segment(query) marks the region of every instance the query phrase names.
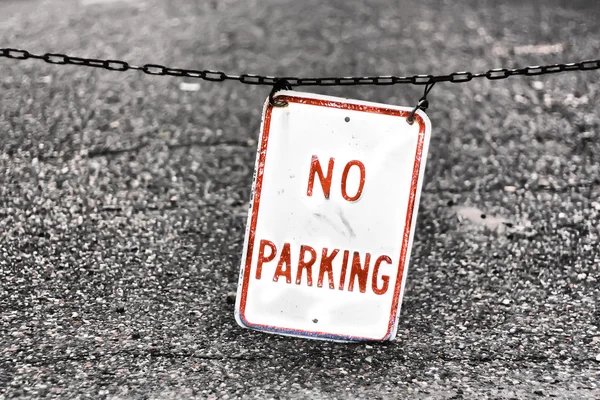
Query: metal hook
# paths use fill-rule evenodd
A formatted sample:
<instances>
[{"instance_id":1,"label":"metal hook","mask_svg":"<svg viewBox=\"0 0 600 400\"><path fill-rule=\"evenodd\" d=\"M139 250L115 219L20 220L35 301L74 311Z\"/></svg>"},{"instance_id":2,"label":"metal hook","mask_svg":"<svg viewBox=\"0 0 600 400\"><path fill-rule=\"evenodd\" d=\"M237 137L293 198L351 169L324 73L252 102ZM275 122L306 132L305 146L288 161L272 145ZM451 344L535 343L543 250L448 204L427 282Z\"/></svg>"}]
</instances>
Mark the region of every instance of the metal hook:
<instances>
[{"instance_id":1,"label":"metal hook","mask_svg":"<svg viewBox=\"0 0 600 400\"><path fill-rule=\"evenodd\" d=\"M429 93L435 84L435 81L426 84L423 96L419 100L416 105L410 113L406 120L409 125L413 125L415 118L415 114L418 109L425 111L429 106L429 103L426 97Z\"/></svg>"},{"instance_id":2,"label":"metal hook","mask_svg":"<svg viewBox=\"0 0 600 400\"><path fill-rule=\"evenodd\" d=\"M291 90L292 88L291 84L285 79L277 79L269 95L269 102L271 106L278 107L284 107L288 105L288 102L276 99L275 96L276 93L281 90Z\"/></svg>"}]
</instances>

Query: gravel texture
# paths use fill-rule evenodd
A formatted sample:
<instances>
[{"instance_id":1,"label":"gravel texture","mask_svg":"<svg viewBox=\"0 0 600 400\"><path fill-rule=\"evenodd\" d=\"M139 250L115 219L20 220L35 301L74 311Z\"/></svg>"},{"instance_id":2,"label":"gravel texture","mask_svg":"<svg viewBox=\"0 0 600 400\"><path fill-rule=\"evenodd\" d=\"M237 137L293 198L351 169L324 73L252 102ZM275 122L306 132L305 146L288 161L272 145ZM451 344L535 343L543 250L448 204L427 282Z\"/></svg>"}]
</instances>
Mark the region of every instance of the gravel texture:
<instances>
[{"instance_id":1,"label":"gravel texture","mask_svg":"<svg viewBox=\"0 0 600 400\"><path fill-rule=\"evenodd\" d=\"M338 344L273 336L239 328L234 321L231 294L236 288L262 104L269 88L168 78L0 59L0 398L182 399L193 398L424 398L443 399L600 398L600 124L598 71L435 86L430 96L433 133L398 339L388 344ZM177 66L282 75L319 75L443 73L597 58L600 54L600 4L596 1L473 1L461 2L425 0L420 2L222 1L161 0L131 1L83 0L30 1L0 0L0 46ZM414 105L422 87L310 88L306 90L401 105Z\"/></svg>"}]
</instances>

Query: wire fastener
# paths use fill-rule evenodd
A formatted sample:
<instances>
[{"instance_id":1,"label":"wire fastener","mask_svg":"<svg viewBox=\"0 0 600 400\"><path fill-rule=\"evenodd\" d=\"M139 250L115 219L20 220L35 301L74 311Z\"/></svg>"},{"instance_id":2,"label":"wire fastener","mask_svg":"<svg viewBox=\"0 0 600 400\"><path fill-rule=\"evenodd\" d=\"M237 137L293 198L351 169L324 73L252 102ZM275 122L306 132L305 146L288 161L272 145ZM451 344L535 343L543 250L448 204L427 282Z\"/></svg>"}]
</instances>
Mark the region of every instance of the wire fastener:
<instances>
[{"instance_id":1,"label":"wire fastener","mask_svg":"<svg viewBox=\"0 0 600 400\"><path fill-rule=\"evenodd\" d=\"M425 111L429 107L429 103L427 99L427 96L435 84L435 81L426 84L423 96L419 100L416 105L410 113L406 120L409 125L414 124L415 114L418 109Z\"/></svg>"},{"instance_id":2,"label":"wire fastener","mask_svg":"<svg viewBox=\"0 0 600 400\"><path fill-rule=\"evenodd\" d=\"M292 88L291 84L285 79L277 79L269 95L269 102L271 106L278 107L284 107L288 105L288 102L282 100L278 100L275 95L278 91L285 90L291 90Z\"/></svg>"}]
</instances>

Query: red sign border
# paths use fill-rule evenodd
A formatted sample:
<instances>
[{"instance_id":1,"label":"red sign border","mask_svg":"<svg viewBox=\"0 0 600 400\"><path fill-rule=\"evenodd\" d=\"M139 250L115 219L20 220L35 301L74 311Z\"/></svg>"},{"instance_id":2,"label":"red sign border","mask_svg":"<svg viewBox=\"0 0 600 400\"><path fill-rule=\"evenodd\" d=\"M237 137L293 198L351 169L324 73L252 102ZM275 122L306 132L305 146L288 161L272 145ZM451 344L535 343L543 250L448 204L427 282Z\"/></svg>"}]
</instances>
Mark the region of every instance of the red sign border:
<instances>
[{"instance_id":1,"label":"red sign border","mask_svg":"<svg viewBox=\"0 0 600 400\"><path fill-rule=\"evenodd\" d=\"M255 239L255 231L258 217L264 172L273 106L267 103L263 123L263 129L258 162L255 171L254 193L248 238L246 250L246 256L239 309L239 316L242 323L248 327L290 335L307 336L344 340L375 340L372 338L368 338L342 335L323 332L308 331L251 323L246 319L245 314L246 301ZM404 273L413 218L414 208L420 175L421 161L425 137L426 125L422 117L417 113L414 118L419 127L419 134L412 176L403 237L393 300L386 334L380 341L386 340L391 337L397 316L402 285L405 278ZM342 109L374 113L407 118L411 112L396 109L372 105L362 105L322 99L285 95L281 95L277 97L279 101Z\"/></svg>"}]
</instances>

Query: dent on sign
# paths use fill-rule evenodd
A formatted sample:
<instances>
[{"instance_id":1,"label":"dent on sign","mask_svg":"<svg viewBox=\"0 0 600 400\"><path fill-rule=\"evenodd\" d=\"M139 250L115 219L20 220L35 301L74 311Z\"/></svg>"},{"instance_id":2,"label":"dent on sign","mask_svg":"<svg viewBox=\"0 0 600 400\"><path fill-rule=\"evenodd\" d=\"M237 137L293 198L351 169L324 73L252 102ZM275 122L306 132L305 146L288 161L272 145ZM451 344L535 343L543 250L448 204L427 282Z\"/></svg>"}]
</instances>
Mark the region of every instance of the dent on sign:
<instances>
[{"instance_id":1,"label":"dent on sign","mask_svg":"<svg viewBox=\"0 0 600 400\"><path fill-rule=\"evenodd\" d=\"M252 197L244 244L235 314L239 325L268 332L296 336L344 341L357 340L390 340L395 337L402 295L407 273L430 133L430 121L422 111L417 112L414 125L406 122L412 108L399 107L283 90L278 98L289 103L284 107L275 107L266 101L258 148Z\"/></svg>"}]
</instances>

